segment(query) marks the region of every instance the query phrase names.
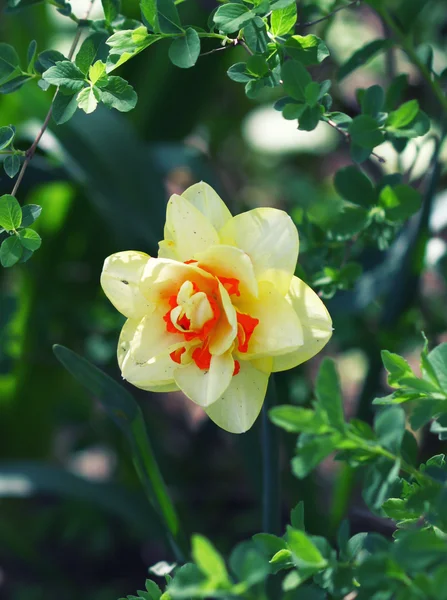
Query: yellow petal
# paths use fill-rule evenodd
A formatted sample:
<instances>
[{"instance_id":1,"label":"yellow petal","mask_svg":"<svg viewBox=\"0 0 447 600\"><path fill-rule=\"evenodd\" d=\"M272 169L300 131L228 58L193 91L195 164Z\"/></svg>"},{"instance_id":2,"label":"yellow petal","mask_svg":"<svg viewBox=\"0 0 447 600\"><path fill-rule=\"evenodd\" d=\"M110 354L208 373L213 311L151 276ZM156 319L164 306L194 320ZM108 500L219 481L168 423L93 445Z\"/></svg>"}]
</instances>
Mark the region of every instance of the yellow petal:
<instances>
[{"instance_id":1,"label":"yellow petal","mask_svg":"<svg viewBox=\"0 0 447 600\"><path fill-rule=\"evenodd\" d=\"M171 295L177 295L182 284L186 281L194 282L200 290L206 291L210 285L214 286L214 278L209 274L204 271L193 264L185 264L170 259L160 258L152 258L148 261L142 276L140 289L148 300L157 304L164 300L168 300Z\"/></svg>"},{"instance_id":2,"label":"yellow petal","mask_svg":"<svg viewBox=\"0 0 447 600\"><path fill-rule=\"evenodd\" d=\"M169 355L165 353L158 355L143 363L137 362L132 352L128 352L124 359L122 366L122 374L123 378L136 387L148 391L174 391L178 389L174 379L174 374L179 365L172 360Z\"/></svg>"},{"instance_id":3,"label":"yellow petal","mask_svg":"<svg viewBox=\"0 0 447 600\"><path fill-rule=\"evenodd\" d=\"M101 277L101 285L106 295L115 308L124 315L129 318L141 318L154 308L141 292L140 287L141 276L150 257L146 254L142 252L130 251L115 253L105 260Z\"/></svg>"},{"instance_id":4,"label":"yellow petal","mask_svg":"<svg viewBox=\"0 0 447 600\"><path fill-rule=\"evenodd\" d=\"M200 182L190 187L182 193L182 197L186 198L193 205L204 215L218 232L232 216L228 208L211 186L204 182Z\"/></svg>"},{"instance_id":5,"label":"yellow petal","mask_svg":"<svg viewBox=\"0 0 447 600\"><path fill-rule=\"evenodd\" d=\"M260 321L254 330L248 346L248 352L237 354L242 360L284 354L297 349L303 344L303 334L301 322L294 309L286 299L274 289L273 285L263 281L259 287L259 294L258 299L243 303L238 307L243 312Z\"/></svg>"},{"instance_id":6,"label":"yellow petal","mask_svg":"<svg viewBox=\"0 0 447 600\"><path fill-rule=\"evenodd\" d=\"M219 355L225 353L232 346L237 334L237 322L235 309L225 288L219 283L220 302L223 312L210 337L209 349L211 353Z\"/></svg>"},{"instance_id":7,"label":"yellow petal","mask_svg":"<svg viewBox=\"0 0 447 600\"><path fill-rule=\"evenodd\" d=\"M137 362L142 363L160 354L168 352L169 353L180 347L185 346L185 341L182 334L172 333L168 332L166 328L166 323L163 319L164 314L166 314L166 308L162 306L156 309L153 313L144 317L137 326L130 344L130 350Z\"/></svg>"},{"instance_id":8,"label":"yellow petal","mask_svg":"<svg viewBox=\"0 0 447 600\"><path fill-rule=\"evenodd\" d=\"M329 340L332 334L332 320L325 306L319 297L310 287L297 277L293 277L289 292L286 298L291 305L301 321L303 332L303 345L298 349L291 353L274 357L273 364L273 371L283 371L294 367L308 360L317 354L326 344Z\"/></svg>"},{"instance_id":9,"label":"yellow petal","mask_svg":"<svg viewBox=\"0 0 447 600\"><path fill-rule=\"evenodd\" d=\"M194 258L196 253L204 251L210 246L215 245L219 243L219 237L215 228L204 214L190 202L181 196L173 195L168 202L167 209L165 236L161 249L162 255L167 242L171 241L174 244L169 244L170 252L175 254L178 260L183 262Z\"/></svg>"},{"instance_id":10,"label":"yellow petal","mask_svg":"<svg viewBox=\"0 0 447 600\"><path fill-rule=\"evenodd\" d=\"M185 394L189 398L197 404L203 407L208 407L218 399L223 394L230 384L232 379L234 368L234 361L230 352L218 356L212 355L209 371L205 371L198 368L194 362L180 368L175 371L175 381L178 386Z\"/></svg>"},{"instance_id":11,"label":"yellow petal","mask_svg":"<svg viewBox=\"0 0 447 600\"><path fill-rule=\"evenodd\" d=\"M256 277L258 281L269 281L273 283L278 292L284 295L287 293L297 263L299 244L297 229L289 216L283 211L272 208L258 208L233 217L219 232L222 244L234 245L247 253L253 264Z\"/></svg>"},{"instance_id":12,"label":"yellow petal","mask_svg":"<svg viewBox=\"0 0 447 600\"><path fill-rule=\"evenodd\" d=\"M248 361L240 362L240 372L232 378L230 385L221 397L209 407L206 410L207 414L218 426L227 431L233 433L243 433L249 429L253 424L260 412L266 393L269 375L257 369Z\"/></svg>"},{"instance_id":13,"label":"yellow petal","mask_svg":"<svg viewBox=\"0 0 447 600\"><path fill-rule=\"evenodd\" d=\"M173 374L178 365L174 363L166 352L162 355L155 357L149 364L138 362L135 358L131 351L131 345L135 337L140 321L136 319L128 319L122 329L119 341L117 354L118 358L118 363L124 379L139 388L149 391L176 391L178 388L173 379Z\"/></svg>"},{"instance_id":14,"label":"yellow petal","mask_svg":"<svg viewBox=\"0 0 447 600\"><path fill-rule=\"evenodd\" d=\"M219 277L234 278L240 282L239 289L241 295L249 294L256 297L258 294L258 286L253 266L251 260L245 252L233 246L225 245L218 245L209 248L203 252L196 255L198 266L202 267ZM238 296L233 296L233 300L237 303Z\"/></svg>"}]
</instances>

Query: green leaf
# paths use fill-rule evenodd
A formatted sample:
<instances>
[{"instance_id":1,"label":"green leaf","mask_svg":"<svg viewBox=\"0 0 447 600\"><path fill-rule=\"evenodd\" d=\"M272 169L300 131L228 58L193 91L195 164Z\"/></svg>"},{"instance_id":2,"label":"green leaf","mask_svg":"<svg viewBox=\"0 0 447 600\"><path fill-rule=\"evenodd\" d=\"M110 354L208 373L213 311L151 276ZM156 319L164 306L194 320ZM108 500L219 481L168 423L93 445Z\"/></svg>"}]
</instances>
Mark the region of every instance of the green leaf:
<instances>
[{"instance_id":1,"label":"green leaf","mask_svg":"<svg viewBox=\"0 0 447 600\"><path fill-rule=\"evenodd\" d=\"M345 422L343 408L343 401L340 383L334 361L326 357L322 362L318 372L315 387L315 392L319 403L321 407L327 414L329 422L332 427L341 431L345 430Z\"/></svg>"},{"instance_id":2,"label":"green leaf","mask_svg":"<svg viewBox=\"0 0 447 600\"><path fill-rule=\"evenodd\" d=\"M266 52L269 39L264 21L258 16L244 25L244 37L248 47L254 54L261 54Z\"/></svg>"},{"instance_id":3,"label":"green leaf","mask_svg":"<svg viewBox=\"0 0 447 600\"><path fill-rule=\"evenodd\" d=\"M7 94L15 92L32 79L32 76L28 75L21 75L14 78L0 85L0 94Z\"/></svg>"},{"instance_id":4,"label":"green leaf","mask_svg":"<svg viewBox=\"0 0 447 600\"><path fill-rule=\"evenodd\" d=\"M130 445L135 468L143 486L154 508L162 517L171 535L178 539L180 524L169 497L150 444L141 410L129 392L100 370L83 358L67 348L56 344L53 348L55 356L80 384L84 386L103 407L110 417L121 430L126 437Z\"/></svg>"},{"instance_id":5,"label":"green leaf","mask_svg":"<svg viewBox=\"0 0 447 600\"><path fill-rule=\"evenodd\" d=\"M295 1L287 6L283 8L277 9L272 11L271 18L271 31L274 36L282 36L288 33L293 28L296 23L297 19L297 10Z\"/></svg>"},{"instance_id":6,"label":"green leaf","mask_svg":"<svg viewBox=\"0 0 447 600\"><path fill-rule=\"evenodd\" d=\"M296 35L289 38L284 45L287 54L292 58L302 63L303 65L308 66L320 64L323 60L329 56L329 51L324 41L314 35L308 35L304 36Z\"/></svg>"},{"instance_id":7,"label":"green leaf","mask_svg":"<svg viewBox=\"0 0 447 600\"><path fill-rule=\"evenodd\" d=\"M114 76L110 76L106 85L97 90L101 101L107 106L116 109L121 112L127 112L133 109L137 102L137 95L133 88L125 80L120 77Z\"/></svg>"},{"instance_id":8,"label":"green leaf","mask_svg":"<svg viewBox=\"0 0 447 600\"><path fill-rule=\"evenodd\" d=\"M195 65L200 53L200 39L196 29L188 28L185 32L184 36L175 39L172 43L169 49L169 57L172 63L178 67L183 68L189 68Z\"/></svg>"},{"instance_id":9,"label":"green leaf","mask_svg":"<svg viewBox=\"0 0 447 600\"><path fill-rule=\"evenodd\" d=\"M0 248L0 262L4 268L10 267L17 263L20 259L23 252L23 248L18 237L14 235L4 240Z\"/></svg>"},{"instance_id":10,"label":"green leaf","mask_svg":"<svg viewBox=\"0 0 447 600\"><path fill-rule=\"evenodd\" d=\"M108 73L117 68L157 41L163 39L162 35L149 34L145 26L132 30L117 31L106 42L111 49L109 56L107 57L106 68Z\"/></svg>"},{"instance_id":11,"label":"green leaf","mask_svg":"<svg viewBox=\"0 0 447 600\"><path fill-rule=\"evenodd\" d=\"M140 0L140 5L143 16L152 29L156 33L180 33L182 29L178 12L174 0Z\"/></svg>"},{"instance_id":12,"label":"green leaf","mask_svg":"<svg viewBox=\"0 0 447 600\"><path fill-rule=\"evenodd\" d=\"M402 73L394 78L391 83L387 90L386 97L385 106L385 110L389 112L393 110L400 103L405 91L408 87L408 74Z\"/></svg>"},{"instance_id":13,"label":"green leaf","mask_svg":"<svg viewBox=\"0 0 447 600\"><path fill-rule=\"evenodd\" d=\"M337 171L334 181L334 184L337 191L344 199L355 204L368 208L376 204L377 198L376 192L370 180L361 170L354 166L348 166Z\"/></svg>"},{"instance_id":14,"label":"green leaf","mask_svg":"<svg viewBox=\"0 0 447 600\"><path fill-rule=\"evenodd\" d=\"M289 432L296 433L304 432L318 434L330 431L330 427L321 414L313 410L291 405L274 406L269 412L269 417L274 424Z\"/></svg>"},{"instance_id":15,"label":"green leaf","mask_svg":"<svg viewBox=\"0 0 447 600\"><path fill-rule=\"evenodd\" d=\"M25 228L28 227L34 223L40 215L42 211L42 207L38 205L33 204L29 204L22 207L22 216L21 227Z\"/></svg>"},{"instance_id":16,"label":"green leaf","mask_svg":"<svg viewBox=\"0 0 447 600\"><path fill-rule=\"evenodd\" d=\"M422 111L419 111L413 121L407 125L398 129L394 128L387 128L388 134L393 136L395 138L412 138L419 137L424 135L430 130L431 124L430 120L426 114Z\"/></svg>"},{"instance_id":17,"label":"green leaf","mask_svg":"<svg viewBox=\"0 0 447 600\"><path fill-rule=\"evenodd\" d=\"M42 74L53 66L57 65L57 62L66 61L65 56L61 53L57 51L53 50L47 50L39 54L35 64L35 68L36 72Z\"/></svg>"},{"instance_id":18,"label":"green leaf","mask_svg":"<svg viewBox=\"0 0 447 600\"><path fill-rule=\"evenodd\" d=\"M270 10L274 11L285 8L293 4L295 4L295 0L272 0L270 4Z\"/></svg>"},{"instance_id":19,"label":"green leaf","mask_svg":"<svg viewBox=\"0 0 447 600\"><path fill-rule=\"evenodd\" d=\"M429 353L427 358L435 374L444 393L447 393L447 343L442 343L435 348Z\"/></svg>"},{"instance_id":20,"label":"green leaf","mask_svg":"<svg viewBox=\"0 0 447 600\"><path fill-rule=\"evenodd\" d=\"M101 59L106 59L108 49L106 45L107 35L103 33L93 33L84 40L76 56L75 64L84 75L87 75L92 64Z\"/></svg>"},{"instance_id":21,"label":"green leaf","mask_svg":"<svg viewBox=\"0 0 447 600\"><path fill-rule=\"evenodd\" d=\"M297 103L291 102L293 103L287 103L284 107L282 113L284 119L289 120L293 120L300 119L303 113L307 108L306 104L302 103Z\"/></svg>"},{"instance_id":22,"label":"green leaf","mask_svg":"<svg viewBox=\"0 0 447 600\"><path fill-rule=\"evenodd\" d=\"M372 465L367 469L363 490L363 497L370 508L374 510L379 510L385 501L389 498L392 487L398 477L400 469L400 461L392 462L385 458L380 458Z\"/></svg>"},{"instance_id":23,"label":"green leaf","mask_svg":"<svg viewBox=\"0 0 447 600\"><path fill-rule=\"evenodd\" d=\"M93 85L97 84L100 86L107 83L108 79L105 73L106 65L100 60L98 60L89 68L88 75L90 81Z\"/></svg>"},{"instance_id":24,"label":"green leaf","mask_svg":"<svg viewBox=\"0 0 447 600\"><path fill-rule=\"evenodd\" d=\"M214 22L220 31L224 33L232 33L238 31L249 21L255 18L255 13L249 10L245 5L236 3L230 3L219 6L213 17Z\"/></svg>"},{"instance_id":25,"label":"green leaf","mask_svg":"<svg viewBox=\"0 0 447 600\"><path fill-rule=\"evenodd\" d=\"M76 111L78 107L77 98L77 94L67 95L59 92L55 98L53 102L53 110L52 115L54 120L56 124L60 125L67 122L73 116Z\"/></svg>"},{"instance_id":26,"label":"green leaf","mask_svg":"<svg viewBox=\"0 0 447 600\"><path fill-rule=\"evenodd\" d=\"M286 542L281 538L272 534L264 533L258 533L260 534L255 534L252 538L256 545L263 553L269 557L271 557L281 550L287 549Z\"/></svg>"},{"instance_id":27,"label":"green leaf","mask_svg":"<svg viewBox=\"0 0 447 600\"><path fill-rule=\"evenodd\" d=\"M335 450L339 438L339 434L321 435L317 437L308 438L306 434L302 434L299 439L299 444L297 450L297 454L292 460L292 470L295 476L301 479L305 477L321 462Z\"/></svg>"},{"instance_id":28,"label":"green leaf","mask_svg":"<svg viewBox=\"0 0 447 600\"><path fill-rule=\"evenodd\" d=\"M7 175L11 178L15 177L18 172L20 168L21 164L19 156L14 154L15 155L8 155L5 159L3 165L5 171Z\"/></svg>"},{"instance_id":29,"label":"green leaf","mask_svg":"<svg viewBox=\"0 0 447 600\"><path fill-rule=\"evenodd\" d=\"M19 71L19 58L15 49L11 46L5 43L0 43L0 83L2 83L9 79L12 75Z\"/></svg>"},{"instance_id":30,"label":"green leaf","mask_svg":"<svg viewBox=\"0 0 447 600\"><path fill-rule=\"evenodd\" d=\"M292 559L292 555L291 551L285 548L276 552L272 558L271 557L270 563L277 568L279 567L278 571L283 568L287 568L293 566Z\"/></svg>"},{"instance_id":31,"label":"green leaf","mask_svg":"<svg viewBox=\"0 0 447 600\"><path fill-rule=\"evenodd\" d=\"M28 72L32 72L36 58L37 50L37 42L33 39L29 44L27 51L27 68Z\"/></svg>"},{"instance_id":32,"label":"green leaf","mask_svg":"<svg viewBox=\"0 0 447 600\"><path fill-rule=\"evenodd\" d=\"M246 83L252 80L254 77L247 72L247 63L241 62L233 65L228 69L227 74L229 78L236 82L242 83Z\"/></svg>"},{"instance_id":33,"label":"green leaf","mask_svg":"<svg viewBox=\"0 0 447 600\"><path fill-rule=\"evenodd\" d=\"M230 556L229 563L232 571L245 588L253 586L266 580L272 569L266 556L260 544L253 541L245 541L237 545L232 552ZM275 538L276 536L265 534L259 534L264 537ZM280 538L275 539L280 540Z\"/></svg>"},{"instance_id":34,"label":"green leaf","mask_svg":"<svg viewBox=\"0 0 447 600\"><path fill-rule=\"evenodd\" d=\"M283 64L281 72L284 88L287 94L296 100L301 102L305 102L305 90L307 86L312 80L311 76L302 64L293 60L288 60Z\"/></svg>"},{"instance_id":35,"label":"green leaf","mask_svg":"<svg viewBox=\"0 0 447 600\"><path fill-rule=\"evenodd\" d=\"M383 110L385 99L385 95L384 91L382 87L378 85L374 85L366 89L362 98L361 103L362 113L375 117Z\"/></svg>"},{"instance_id":36,"label":"green leaf","mask_svg":"<svg viewBox=\"0 0 447 600\"><path fill-rule=\"evenodd\" d=\"M0 227L1 227L8 231L14 230L21 226L22 218L22 213L20 205L14 196L7 194L0 197Z\"/></svg>"},{"instance_id":37,"label":"green leaf","mask_svg":"<svg viewBox=\"0 0 447 600\"><path fill-rule=\"evenodd\" d=\"M87 114L90 114L96 110L98 103L99 98L99 94L97 90L94 86L90 86L81 90L78 95L76 99L78 107L82 110Z\"/></svg>"},{"instance_id":38,"label":"green leaf","mask_svg":"<svg viewBox=\"0 0 447 600\"><path fill-rule=\"evenodd\" d=\"M256 77L263 77L269 72L269 68L267 62L264 57L258 54L256 54L249 57L246 64L247 71L252 75Z\"/></svg>"},{"instance_id":39,"label":"green leaf","mask_svg":"<svg viewBox=\"0 0 447 600\"><path fill-rule=\"evenodd\" d=\"M387 185L381 190L379 198L379 204L385 208L387 218L392 221L399 221L404 220L410 217L420 209L422 202L422 197L420 193L409 185L402 184L392 187Z\"/></svg>"},{"instance_id":40,"label":"green leaf","mask_svg":"<svg viewBox=\"0 0 447 600\"><path fill-rule=\"evenodd\" d=\"M293 557L294 562L298 568L303 569L301 568L313 567L318 570L326 567L327 563L316 546L312 542L308 536L301 530L297 530L290 527L287 528L287 543Z\"/></svg>"},{"instance_id":41,"label":"green leaf","mask_svg":"<svg viewBox=\"0 0 447 600\"><path fill-rule=\"evenodd\" d=\"M119 15L120 11L120 4L121 4L120 0L101 0L105 18L108 25Z\"/></svg>"},{"instance_id":42,"label":"green leaf","mask_svg":"<svg viewBox=\"0 0 447 600\"><path fill-rule=\"evenodd\" d=\"M291 517L291 523L292 527L296 530L305 530L304 511L304 501L299 501L297 505L292 509L290 519Z\"/></svg>"},{"instance_id":43,"label":"green leaf","mask_svg":"<svg viewBox=\"0 0 447 600\"><path fill-rule=\"evenodd\" d=\"M41 238L38 233L31 229L26 228L19 231L19 236L22 246L26 249L33 251L37 250L41 245Z\"/></svg>"},{"instance_id":44,"label":"green leaf","mask_svg":"<svg viewBox=\"0 0 447 600\"><path fill-rule=\"evenodd\" d=\"M447 557L447 546L446 541L432 530L420 530L404 532L395 543L392 549L392 553L400 565L413 571L422 571L435 563L444 563Z\"/></svg>"},{"instance_id":45,"label":"green leaf","mask_svg":"<svg viewBox=\"0 0 447 600\"><path fill-rule=\"evenodd\" d=\"M419 104L417 100L411 100L401 105L397 110L395 110L389 114L386 123L386 127L389 129L400 129L405 127L411 123L415 118L419 111Z\"/></svg>"},{"instance_id":46,"label":"green leaf","mask_svg":"<svg viewBox=\"0 0 447 600\"><path fill-rule=\"evenodd\" d=\"M329 231L328 232L329 237L337 241L345 241L350 239L355 235L365 229L370 224L370 218L367 210L358 206L352 206L346 205L340 215L330 223Z\"/></svg>"},{"instance_id":47,"label":"green leaf","mask_svg":"<svg viewBox=\"0 0 447 600\"><path fill-rule=\"evenodd\" d=\"M391 387L395 388L400 386L400 382L403 377L411 377L416 378L410 366L404 358L399 355L390 352L386 350L382 350L381 355L383 363L388 373L388 383Z\"/></svg>"},{"instance_id":48,"label":"green leaf","mask_svg":"<svg viewBox=\"0 0 447 600\"><path fill-rule=\"evenodd\" d=\"M207 577L211 581L216 585L231 585L225 563L222 557L208 540L204 537L200 535L194 535L192 538L192 555L195 562L199 568Z\"/></svg>"},{"instance_id":49,"label":"green leaf","mask_svg":"<svg viewBox=\"0 0 447 600\"><path fill-rule=\"evenodd\" d=\"M380 52L392 46L393 44L392 40L388 39L379 39L371 42L354 52L352 56L339 68L337 79L340 81L358 68L364 65L376 55Z\"/></svg>"},{"instance_id":50,"label":"green leaf","mask_svg":"<svg viewBox=\"0 0 447 600\"><path fill-rule=\"evenodd\" d=\"M348 129L350 135L352 140L353 144L357 145L364 149L371 150L382 143L384 139L383 134L379 129L377 121L372 117L368 115L360 115L354 118Z\"/></svg>"},{"instance_id":51,"label":"green leaf","mask_svg":"<svg viewBox=\"0 0 447 600\"><path fill-rule=\"evenodd\" d=\"M3 150L9 146L13 140L15 135L15 131L11 127L5 126L4 127L0 127L0 150Z\"/></svg>"},{"instance_id":52,"label":"green leaf","mask_svg":"<svg viewBox=\"0 0 447 600\"><path fill-rule=\"evenodd\" d=\"M43 73L42 78L49 83L56 86L60 86L75 93L81 91L85 85L85 77L81 70L76 67L77 66L70 61L60 61Z\"/></svg>"},{"instance_id":53,"label":"green leaf","mask_svg":"<svg viewBox=\"0 0 447 600\"><path fill-rule=\"evenodd\" d=\"M314 107L317 103L320 97L320 86L318 82L312 81L306 86L305 91L305 101L310 107Z\"/></svg>"},{"instance_id":54,"label":"green leaf","mask_svg":"<svg viewBox=\"0 0 447 600\"><path fill-rule=\"evenodd\" d=\"M405 431L405 411L397 405L381 410L375 419L374 426L374 430L378 438L378 440L383 447L389 450L394 454L398 455L400 453L400 449Z\"/></svg>"}]
</instances>

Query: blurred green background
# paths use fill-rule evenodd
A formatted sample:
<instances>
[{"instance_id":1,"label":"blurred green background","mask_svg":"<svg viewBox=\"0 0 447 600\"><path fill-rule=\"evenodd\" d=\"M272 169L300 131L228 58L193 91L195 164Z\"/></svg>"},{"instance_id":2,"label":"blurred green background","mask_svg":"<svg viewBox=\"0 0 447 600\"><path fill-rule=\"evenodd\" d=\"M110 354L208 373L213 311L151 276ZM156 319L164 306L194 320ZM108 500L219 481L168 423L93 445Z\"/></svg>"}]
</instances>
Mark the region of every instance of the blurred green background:
<instances>
[{"instance_id":1,"label":"blurred green background","mask_svg":"<svg viewBox=\"0 0 447 600\"><path fill-rule=\"evenodd\" d=\"M335 131L322 122L313 133L299 131L271 108L276 97L268 93L256 101L247 100L240 86L226 78L227 67L244 57L242 47L203 56L192 70L177 70L169 61L164 43L145 51L121 69L140 97L136 110L125 116L105 109L88 116L77 114L67 125L50 126L20 188L19 202L41 204L44 210L36 225L44 243L29 263L0 272L0 598L19 600L113 599L141 587L150 564L171 559L155 517L143 498L124 440L102 411L52 356L52 344L61 343L81 354L120 380L114 353L122 320L100 291L99 278L104 258L114 252L133 248L155 254L161 237L167 198L202 178L216 188L234 213L261 205L277 206L290 212L301 233L302 268L307 276L322 259L318 247L318 227L341 208L331 182L335 170L350 163L349 150ZM433 344L445 338L447 179L443 170L427 227L415 216L386 253L362 243L353 247L353 255L365 269L354 290L340 293L328 303L336 333L324 353L336 357L345 393L347 415L370 419L370 401L385 383L380 364L380 347L405 352L410 361L422 344L420 330L424 330ZM217 429L196 406L177 394L155 395L132 389L144 412L158 460L187 531L207 534L222 551L261 529L259 500L261 484L259 422L246 436L233 436ZM365 166L371 176L401 170L424 193L437 129L437 108L412 65L398 52L377 58L334 88L335 108L356 115L355 88L387 83L394 72L408 72L411 84L407 100L416 97L435 121L434 131L412 142L400 157L388 143L376 150L387 163L370 162ZM293 479L288 468L291 440L283 438L283 517L300 498L305 500L308 531L331 536L342 517L349 514L353 530L377 530L390 534L387 524L368 514L356 494L352 474L327 459L316 474L302 482ZM74 36L74 25L49 6L40 5L17 14L0 16L0 41L13 44L23 58L30 40L36 39L39 51L51 48L66 52ZM332 78L337 66L368 40L384 36L382 22L366 7L342 11L318 27L333 55L319 67L319 79ZM16 93L0 97L0 125L17 125L20 147L26 150L47 112L52 95L31 82ZM432 43L437 69L446 67L447 16L444 2L428 2L431 6L419 16L418 40ZM321 356L310 363L276 378L281 402L309 403L313 381ZM204 26L215 3L205 0L181 4L182 21ZM123 14L139 18L138 1L123 1ZM302 2L303 21L318 13L314 2ZM12 182L4 173L0 177L0 195L12 191ZM84 0L72 1L76 14L82 15ZM217 47L209 41L203 52ZM99 1L93 16L100 17ZM422 453L435 453L422 445ZM440 155L445 165L446 147Z\"/></svg>"}]
</instances>

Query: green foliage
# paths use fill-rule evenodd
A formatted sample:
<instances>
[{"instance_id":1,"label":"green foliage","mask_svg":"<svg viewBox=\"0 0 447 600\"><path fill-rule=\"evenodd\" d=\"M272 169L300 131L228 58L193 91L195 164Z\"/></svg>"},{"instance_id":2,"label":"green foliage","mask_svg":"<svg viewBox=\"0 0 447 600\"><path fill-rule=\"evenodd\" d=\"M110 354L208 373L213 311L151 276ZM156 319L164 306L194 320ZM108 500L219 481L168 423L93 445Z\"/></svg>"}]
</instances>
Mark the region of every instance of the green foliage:
<instances>
[{"instance_id":1,"label":"green foliage","mask_svg":"<svg viewBox=\"0 0 447 600\"><path fill-rule=\"evenodd\" d=\"M41 239L38 233L28 228L38 217L41 211L41 206L29 205L21 208L16 198L7 194L0 197L0 233L10 234L2 242L0 248L0 261L3 267L10 267L19 262L26 262L41 245Z\"/></svg>"}]
</instances>

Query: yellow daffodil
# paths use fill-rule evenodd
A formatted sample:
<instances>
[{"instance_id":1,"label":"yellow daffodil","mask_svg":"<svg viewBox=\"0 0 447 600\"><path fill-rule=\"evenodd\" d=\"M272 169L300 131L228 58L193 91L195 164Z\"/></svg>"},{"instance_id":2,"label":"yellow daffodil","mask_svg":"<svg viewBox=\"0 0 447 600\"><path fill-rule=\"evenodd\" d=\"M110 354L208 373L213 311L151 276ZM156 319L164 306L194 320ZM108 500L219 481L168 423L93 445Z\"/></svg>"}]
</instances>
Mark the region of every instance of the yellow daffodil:
<instances>
[{"instance_id":1,"label":"yellow daffodil","mask_svg":"<svg viewBox=\"0 0 447 600\"><path fill-rule=\"evenodd\" d=\"M167 391L182 390L187 397L204 408L209 417L221 428L234 433L243 433L252 426L262 406L271 372L290 369L308 360L322 349L332 335L331 318L323 303L313 290L294 275L299 245L297 230L289 216L279 209L259 208L233 217L216 192L205 183L197 183L180 195L173 195L168 202L164 239L160 242L158 259L136 251L119 252L106 259L101 278L103 290L116 309L127 317L118 344L118 362L124 378L137 387L149 391Z\"/></svg>"}]
</instances>

